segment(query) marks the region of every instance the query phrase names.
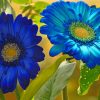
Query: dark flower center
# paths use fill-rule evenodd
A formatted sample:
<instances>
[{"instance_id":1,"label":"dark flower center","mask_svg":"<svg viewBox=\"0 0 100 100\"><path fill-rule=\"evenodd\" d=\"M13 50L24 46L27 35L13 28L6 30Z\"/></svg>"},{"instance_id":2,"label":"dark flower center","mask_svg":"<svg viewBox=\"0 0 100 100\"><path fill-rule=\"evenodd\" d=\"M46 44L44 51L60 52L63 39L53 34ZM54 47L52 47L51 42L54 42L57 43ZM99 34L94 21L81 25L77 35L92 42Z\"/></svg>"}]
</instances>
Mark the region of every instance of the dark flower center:
<instances>
[{"instance_id":1,"label":"dark flower center","mask_svg":"<svg viewBox=\"0 0 100 100\"><path fill-rule=\"evenodd\" d=\"M93 40L95 37L95 33L93 29L89 26L83 23L79 22L74 22L76 23L72 23L70 27L70 31L72 36L77 39L83 42L87 42Z\"/></svg>"},{"instance_id":2,"label":"dark flower center","mask_svg":"<svg viewBox=\"0 0 100 100\"><path fill-rule=\"evenodd\" d=\"M17 44L13 43L9 43L5 45L4 46L4 47L1 52L2 56L4 60L4 61L8 62L12 62L18 59L20 55L20 51L21 52Z\"/></svg>"}]
</instances>

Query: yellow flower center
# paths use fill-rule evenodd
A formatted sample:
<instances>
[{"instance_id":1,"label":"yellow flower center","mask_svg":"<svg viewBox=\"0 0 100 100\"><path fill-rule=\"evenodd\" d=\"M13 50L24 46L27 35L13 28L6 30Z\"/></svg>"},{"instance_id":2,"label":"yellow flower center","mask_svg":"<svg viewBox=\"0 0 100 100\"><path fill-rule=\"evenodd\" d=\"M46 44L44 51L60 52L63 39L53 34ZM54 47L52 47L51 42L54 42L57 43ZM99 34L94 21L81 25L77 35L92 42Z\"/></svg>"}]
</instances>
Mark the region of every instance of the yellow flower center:
<instances>
[{"instance_id":1,"label":"yellow flower center","mask_svg":"<svg viewBox=\"0 0 100 100\"><path fill-rule=\"evenodd\" d=\"M16 45L18 44L12 43L10 44L6 44L2 50L2 52L1 50L2 56L4 60L4 61L8 62L12 62L18 59L20 55L20 50L18 46Z\"/></svg>"},{"instance_id":2,"label":"yellow flower center","mask_svg":"<svg viewBox=\"0 0 100 100\"><path fill-rule=\"evenodd\" d=\"M77 27L75 30L75 35L80 38L86 38L90 36L89 32L85 29L80 27Z\"/></svg>"},{"instance_id":3,"label":"yellow flower center","mask_svg":"<svg viewBox=\"0 0 100 100\"><path fill-rule=\"evenodd\" d=\"M74 22L76 23L72 23L72 24L69 29L69 30L71 33L72 37L74 37L74 38L83 42L87 42L93 40L95 37L95 33L93 29L89 26L83 23L79 22Z\"/></svg>"}]
</instances>

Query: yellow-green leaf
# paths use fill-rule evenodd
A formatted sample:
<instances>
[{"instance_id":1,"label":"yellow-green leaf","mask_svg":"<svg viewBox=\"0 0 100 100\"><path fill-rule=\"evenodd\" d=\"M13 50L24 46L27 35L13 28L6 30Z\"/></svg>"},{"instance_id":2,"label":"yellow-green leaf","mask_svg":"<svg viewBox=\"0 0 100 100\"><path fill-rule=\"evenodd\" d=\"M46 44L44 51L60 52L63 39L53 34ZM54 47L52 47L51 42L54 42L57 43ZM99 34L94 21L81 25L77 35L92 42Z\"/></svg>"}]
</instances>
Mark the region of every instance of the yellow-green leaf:
<instances>
[{"instance_id":1,"label":"yellow-green leaf","mask_svg":"<svg viewBox=\"0 0 100 100\"><path fill-rule=\"evenodd\" d=\"M80 78L79 83L78 94L81 95L85 95L88 91L90 87L93 83L99 79L100 71L100 66L96 66L95 68L91 69L89 68L85 65L81 67L80 72Z\"/></svg>"},{"instance_id":2,"label":"yellow-green leaf","mask_svg":"<svg viewBox=\"0 0 100 100\"><path fill-rule=\"evenodd\" d=\"M32 2L32 0L11 0L14 2L20 4L24 4Z\"/></svg>"}]
</instances>

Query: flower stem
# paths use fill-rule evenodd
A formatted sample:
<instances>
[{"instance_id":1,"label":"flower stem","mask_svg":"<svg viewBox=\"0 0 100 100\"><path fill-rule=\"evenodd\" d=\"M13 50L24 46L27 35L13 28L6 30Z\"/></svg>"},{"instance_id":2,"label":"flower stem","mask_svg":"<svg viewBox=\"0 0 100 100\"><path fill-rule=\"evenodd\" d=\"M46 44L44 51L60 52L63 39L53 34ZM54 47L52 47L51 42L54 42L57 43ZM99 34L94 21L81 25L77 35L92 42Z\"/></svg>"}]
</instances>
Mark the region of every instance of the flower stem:
<instances>
[{"instance_id":1,"label":"flower stem","mask_svg":"<svg viewBox=\"0 0 100 100\"><path fill-rule=\"evenodd\" d=\"M100 100L100 89L99 91L98 100Z\"/></svg>"},{"instance_id":2,"label":"flower stem","mask_svg":"<svg viewBox=\"0 0 100 100\"><path fill-rule=\"evenodd\" d=\"M17 100L20 100L20 93L18 89L18 88L17 86L15 91Z\"/></svg>"},{"instance_id":3,"label":"flower stem","mask_svg":"<svg viewBox=\"0 0 100 100\"><path fill-rule=\"evenodd\" d=\"M0 100L5 100L5 98L1 90L0 91Z\"/></svg>"},{"instance_id":4,"label":"flower stem","mask_svg":"<svg viewBox=\"0 0 100 100\"><path fill-rule=\"evenodd\" d=\"M65 88L63 90L63 100L68 100L67 90L67 86L65 86Z\"/></svg>"}]
</instances>

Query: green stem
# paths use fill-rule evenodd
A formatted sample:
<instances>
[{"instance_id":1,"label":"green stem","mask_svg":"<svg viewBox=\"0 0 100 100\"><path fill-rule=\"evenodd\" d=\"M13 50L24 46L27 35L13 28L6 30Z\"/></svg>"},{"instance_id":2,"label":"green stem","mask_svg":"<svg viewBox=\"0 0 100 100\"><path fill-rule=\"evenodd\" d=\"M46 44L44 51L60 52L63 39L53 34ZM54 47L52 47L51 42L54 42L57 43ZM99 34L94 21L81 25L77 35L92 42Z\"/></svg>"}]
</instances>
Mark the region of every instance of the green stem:
<instances>
[{"instance_id":1,"label":"green stem","mask_svg":"<svg viewBox=\"0 0 100 100\"><path fill-rule=\"evenodd\" d=\"M65 86L65 88L63 90L63 100L68 100L67 90L67 86Z\"/></svg>"},{"instance_id":2,"label":"green stem","mask_svg":"<svg viewBox=\"0 0 100 100\"><path fill-rule=\"evenodd\" d=\"M20 100L20 93L18 89L18 88L17 86L15 91L17 100Z\"/></svg>"},{"instance_id":3,"label":"green stem","mask_svg":"<svg viewBox=\"0 0 100 100\"><path fill-rule=\"evenodd\" d=\"M100 100L100 89L99 91L98 100Z\"/></svg>"},{"instance_id":4,"label":"green stem","mask_svg":"<svg viewBox=\"0 0 100 100\"><path fill-rule=\"evenodd\" d=\"M1 90L0 91L0 100L5 100L5 98Z\"/></svg>"}]
</instances>

